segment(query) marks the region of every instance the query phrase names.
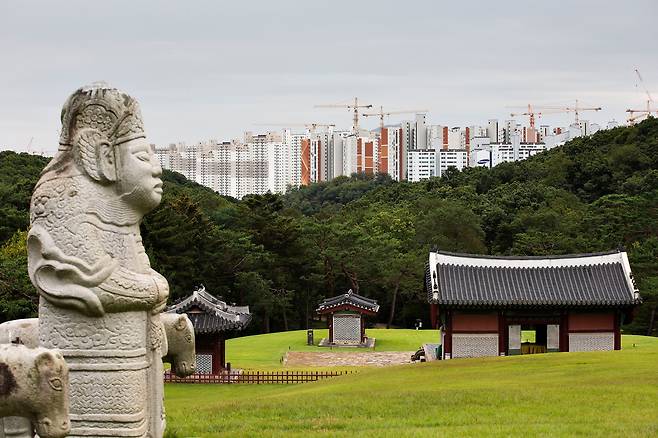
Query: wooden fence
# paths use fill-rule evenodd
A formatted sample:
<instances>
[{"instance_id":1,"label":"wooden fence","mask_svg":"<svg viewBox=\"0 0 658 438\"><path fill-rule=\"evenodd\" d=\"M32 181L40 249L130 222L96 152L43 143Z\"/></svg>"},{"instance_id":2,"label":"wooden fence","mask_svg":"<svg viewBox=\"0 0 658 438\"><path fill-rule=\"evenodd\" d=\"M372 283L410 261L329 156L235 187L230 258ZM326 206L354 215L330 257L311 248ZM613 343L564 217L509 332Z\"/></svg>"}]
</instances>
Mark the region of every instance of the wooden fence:
<instances>
[{"instance_id":1,"label":"wooden fence","mask_svg":"<svg viewBox=\"0 0 658 438\"><path fill-rule=\"evenodd\" d=\"M286 384L311 382L342 375L356 373L356 371L232 371L216 375L210 374L196 374L183 378L178 377L167 370L164 375L164 382L169 383L210 384Z\"/></svg>"}]
</instances>

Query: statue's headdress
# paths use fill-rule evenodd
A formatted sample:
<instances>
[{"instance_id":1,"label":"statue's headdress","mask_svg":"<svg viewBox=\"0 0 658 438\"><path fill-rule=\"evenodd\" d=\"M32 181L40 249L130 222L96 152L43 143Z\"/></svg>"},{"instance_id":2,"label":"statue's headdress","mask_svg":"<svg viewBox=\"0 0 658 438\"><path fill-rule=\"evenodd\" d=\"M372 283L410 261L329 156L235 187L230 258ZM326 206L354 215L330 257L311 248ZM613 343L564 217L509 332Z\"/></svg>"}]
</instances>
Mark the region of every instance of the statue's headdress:
<instances>
[{"instance_id":1,"label":"statue's headdress","mask_svg":"<svg viewBox=\"0 0 658 438\"><path fill-rule=\"evenodd\" d=\"M118 145L137 138L145 137L142 118L138 102L127 94L102 82L97 82L91 85L83 87L75 91L68 99L62 108L61 117L62 126L59 144L59 151L58 156L44 171L54 170L72 158L88 175L98 181L107 180L103 173L99 164L103 149L98 145L105 144L111 150Z\"/></svg>"},{"instance_id":2,"label":"statue's headdress","mask_svg":"<svg viewBox=\"0 0 658 438\"><path fill-rule=\"evenodd\" d=\"M74 92L63 106L61 115L62 129L59 143L64 146L71 145L76 132L85 128L95 129L105 136L108 141L115 145L140 137L145 137L141 113L137 101L127 94L102 82L98 82L89 86L83 87Z\"/></svg>"}]
</instances>

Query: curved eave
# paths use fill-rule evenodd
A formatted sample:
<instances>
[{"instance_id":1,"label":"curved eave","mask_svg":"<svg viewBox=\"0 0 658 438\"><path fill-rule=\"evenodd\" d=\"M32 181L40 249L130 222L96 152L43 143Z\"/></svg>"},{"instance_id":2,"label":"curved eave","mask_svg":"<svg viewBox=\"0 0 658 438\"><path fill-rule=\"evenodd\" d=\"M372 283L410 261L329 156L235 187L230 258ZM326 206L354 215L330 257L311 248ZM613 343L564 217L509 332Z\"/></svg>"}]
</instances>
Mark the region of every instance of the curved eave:
<instances>
[{"instance_id":1,"label":"curved eave","mask_svg":"<svg viewBox=\"0 0 658 438\"><path fill-rule=\"evenodd\" d=\"M342 303L337 305L319 308L315 311L319 314L329 314L334 313L340 311L349 310L368 315L373 317L377 313L379 309L378 305L373 308L365 308L356 306L349 303Z\"/></svg>"}]
</instances>

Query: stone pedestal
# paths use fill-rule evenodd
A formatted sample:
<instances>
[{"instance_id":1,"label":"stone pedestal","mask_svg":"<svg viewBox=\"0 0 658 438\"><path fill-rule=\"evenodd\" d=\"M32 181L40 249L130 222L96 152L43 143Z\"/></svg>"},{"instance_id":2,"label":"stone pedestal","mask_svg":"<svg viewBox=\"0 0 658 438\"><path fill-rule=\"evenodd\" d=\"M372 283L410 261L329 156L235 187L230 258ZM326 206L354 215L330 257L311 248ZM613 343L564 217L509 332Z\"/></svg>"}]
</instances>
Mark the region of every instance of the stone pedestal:
<instances>
[{"instance_id":1,"label":"stone pedestal","mask_svg":"<svg viewBox=\"0 0 658 438\"><path fill-rule=\"evenodd\" d=\"M161 337L159 333L150 330L151 318L146 312L140 311L109 313L99 317L91 317L56 307L41 299L39 311L39 327L40 345L60 349L70 369L71 423L71 437L109 436L138 437L147 436L149 429L149 412L155 409L152 404L160 402L151 398L162 394L149 394L149 377L151 373L161 371L158 375L162 380L161 367L155 366L159 362L159 354L153 354L152 347L161 341L152 342L151 336ZM160 422L163 416L157 415Z\"/></svg>"}]
</instances>

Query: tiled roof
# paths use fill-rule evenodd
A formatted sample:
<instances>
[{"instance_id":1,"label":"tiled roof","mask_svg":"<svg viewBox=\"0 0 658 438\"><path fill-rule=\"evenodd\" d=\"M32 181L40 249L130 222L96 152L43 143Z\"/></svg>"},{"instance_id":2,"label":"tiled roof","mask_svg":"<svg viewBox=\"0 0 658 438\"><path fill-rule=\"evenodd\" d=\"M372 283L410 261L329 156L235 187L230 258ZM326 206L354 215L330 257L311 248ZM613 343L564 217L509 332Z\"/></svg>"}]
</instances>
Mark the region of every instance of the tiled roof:
<instances>
[{"instance_id":1,"label":"tiled roof","mask_svg":"<svg viewBox=\"0 0 658 438\"><path fill-rule=\"evenodd\" d=\"M202 285L201 288L194 290L192 294L180 302L169 307L165 312L172 313L186 313L193 325L196 333L213 333L230 330L242 330L249 324L251 317L248 306L232 306L218 299L206 291ZM199 309L203 312L193 311L189 311L193 309Z\"/></svg>"},{"instance_id":2,"label":"tiled roof","mask_svg":"<svg viewBox=\"0 0 658 438\"><path fill-rule=\"evenodd\" d=\"M323 312L333 308L345 305L349 305L366 311L375 313L379 310L379 306L376 300L370 299L356 294L350 289L347 293L326 299L321 303L316 311L319 312Z\"/></svg>"},{"instance_id":3,"label":"tiled roof","mask_svg":"<svg viewBox=\"0 0 658 438\"><path fill-rule=\"evenodd\" d=\"M619 252L543 257L498 257L438 252L430 252L426 273L426 285L429 302L444 306L465 307L487 306L512 307L537 306L594 306L605 307L632 306L640 302L639 293L635 287L626 252Z\"/></svg>"}]
</instances>

